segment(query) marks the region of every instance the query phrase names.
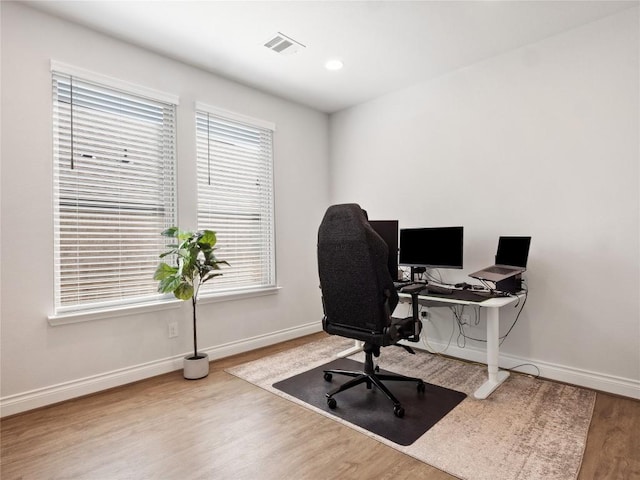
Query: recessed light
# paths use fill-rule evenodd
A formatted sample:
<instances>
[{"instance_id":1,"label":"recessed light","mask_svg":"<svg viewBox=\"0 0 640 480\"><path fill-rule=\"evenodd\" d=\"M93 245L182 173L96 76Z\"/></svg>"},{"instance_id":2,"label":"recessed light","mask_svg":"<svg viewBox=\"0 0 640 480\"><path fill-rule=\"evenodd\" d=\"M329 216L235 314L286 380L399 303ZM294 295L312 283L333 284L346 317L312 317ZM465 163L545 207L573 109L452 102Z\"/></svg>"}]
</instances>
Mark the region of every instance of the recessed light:
<instances>
[{"instance_id":1,"label":"recessed light","mask_svg":"<svg viewBox=\"0 0 640 480\"><path fill-rule=\"evenodd\" d=\"M337 59L334 59L330 60L325 63L325 67L327 70L336 71L342 69L344 65L342 61Z\"/></svg>"}]
</instances>

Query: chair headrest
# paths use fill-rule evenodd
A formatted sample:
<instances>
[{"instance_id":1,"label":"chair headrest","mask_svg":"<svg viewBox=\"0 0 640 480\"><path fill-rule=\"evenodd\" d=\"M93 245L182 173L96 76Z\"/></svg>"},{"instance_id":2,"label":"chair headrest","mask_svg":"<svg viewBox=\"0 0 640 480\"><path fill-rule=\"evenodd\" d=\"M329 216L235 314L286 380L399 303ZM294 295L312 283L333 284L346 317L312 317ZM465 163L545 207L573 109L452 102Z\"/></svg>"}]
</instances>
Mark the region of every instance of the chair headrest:
<instances>
[{"instance_id":1,"label":"chair headrest","mask_svg":"<svg viewBox=\"0 0 640 480\"><path fill-rule=\"evenodd\" d=\"M368 223L364 210L357 204L353 203L347 204L339 204L330 206L327 210L324 217L318 233L318 244L328 241L335 241L360 240L366 243L365 230Z\"/></svg>"}]
</instances>

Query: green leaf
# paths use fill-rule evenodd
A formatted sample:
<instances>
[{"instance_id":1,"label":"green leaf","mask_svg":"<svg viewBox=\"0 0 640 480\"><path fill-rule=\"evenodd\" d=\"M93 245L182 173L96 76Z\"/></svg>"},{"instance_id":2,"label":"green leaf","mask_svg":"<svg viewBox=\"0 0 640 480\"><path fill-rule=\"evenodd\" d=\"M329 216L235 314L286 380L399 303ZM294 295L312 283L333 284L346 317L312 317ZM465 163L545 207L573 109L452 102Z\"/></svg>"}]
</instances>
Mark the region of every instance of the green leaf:
<instances>
[{"instance_id":1,"label":"green leaf","mask_svg":"<svg viewBox=\"0 0 640 480\"><path fill-rule=\"evenodd\" d=\"M189 243L193 238L194 237L194 233L189 231L179 231L177 234L177 238L182 241L185 241L185 243Z\"/></svg>"},{"instance_id":2,"label":"green leaf","mask_svg":"<svg viewBox=\"0 0 640 480\"><path fill-rule=\"evenodd\" d=\"M160 255L160 259L170 255L176 255L177 267L173 267L164 262L159 263L153 278L160 282L158 289L161 293L173 292L176 297L182 300L193 298L201 284L221 275L220 265L229 265L226 261L218 260L214 254L217 237L215 232L210 230L203 230L196 232L183 231L174 226L162 232L163 236L176 238L178 242L167 245L168 250Z\"/></svg>"},{"instance_id":3,"label":"green leaf","mask_svg":"<svg viewBox=\"0 0 640 480\"><path fill-rule=\"evenodd\" d=\"M215 273L210 273L203 277L201 281L201 283L204 283L211 279L215 277L221 276L224 274L222 273L217 272Z\"/></svg>"},{"instance_id":4,"label":"green leaf","mask_svg":"<svg viewBox=\"0 0 640 480\"><path fill-rule=\"evenodd\" d=\"M186 282L181 282L173 291L176 298L183 300L187 300L192 298L194 291L193 286Z\"/></svg>"},{"instance_id":5,"label":"green leaf","mask_svg":"<svg viewBox=\"0 0 640 480\"><path fill-rule=\"evenodd\" d=\"M162 236L172 237L176 237L177 234L179 230L178 227L174 227L176 226L168 228L161 233Z\"/></svg>"},{"instance_id":6,"label":"green leaf","mask_svg":"<svg viewBox=\"0 0 640 480\"><path fill-rule=\"evenodd\" d=\"M213 248L217 241L216 233L210 230L203 230L200 237L197 243L204 247L208 247L209 249Z\"/></svg>"},{"instance_id":7,"label":"green leaf","mask_svg":"<svg viewBox=\"0 0 640 480\"><path fill-rule=\"evenodd\" d=\"M158 288L159 293L175 293L176 288L179 286L182 281L181 277L177 276L171 276L167 277L160 281Z\"/></svg>"},{"instance_id":8,"label":"green leaf","mask_svg":"<svg viewBox=\"0 0 640 480\"><path fill-rule=\"evenodd\" d=\"M196 268L196 258L190 255L185 255L187 256L183 256L183 260L181 264L180 273L182 276L190 279L193 278Z\"/></svg>"},{"instance_id":9,"label":"green leaf","mask_svg":"<svg viewBox=\"0 0 640 480\"><path fill-rule=\"evenodd\" d=\"M154 280L162 280L170 276L175 274L177 272L177 268L171 266L163 262L161 262L157 267L154 276Z\"/></svg>"}]
</instances>

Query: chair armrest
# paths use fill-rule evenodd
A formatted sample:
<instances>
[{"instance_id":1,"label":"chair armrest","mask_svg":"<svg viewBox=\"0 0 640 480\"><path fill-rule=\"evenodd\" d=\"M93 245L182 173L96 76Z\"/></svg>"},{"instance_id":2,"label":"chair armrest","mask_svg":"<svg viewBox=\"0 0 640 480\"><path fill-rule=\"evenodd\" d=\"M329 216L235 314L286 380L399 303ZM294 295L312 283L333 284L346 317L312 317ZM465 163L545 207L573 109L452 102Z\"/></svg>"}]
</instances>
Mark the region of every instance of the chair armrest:
<instances>
[{"instance_id":1,"label":"chair armrest","mask_svg":"<svg viewBox=\"0 0 640 480\"><path fill-rule=\"evenodd\" d=\"M420 339L420 335L422 328L422 323L419 317L419 292L424 289L424 285L419 284L416 284L403 288L403 293L408 293L411 295L412 309L412 315L409 319L413 326L413 333L405 339L411 342L418 342Z\"/></svg>"},{"instance_id":2,"label":"chair armrest","mask_svg":"<svg viewBox=\"0 0 640 480\"><path fill-rule=\"evenodd\" d=\"M413 317L407 317L405 318L393 318L391 330L395 336L393 344L400 340L406 340L414 343L419 342L422 325L420 321L416 321Z\"/></svg>"}]
</instances>

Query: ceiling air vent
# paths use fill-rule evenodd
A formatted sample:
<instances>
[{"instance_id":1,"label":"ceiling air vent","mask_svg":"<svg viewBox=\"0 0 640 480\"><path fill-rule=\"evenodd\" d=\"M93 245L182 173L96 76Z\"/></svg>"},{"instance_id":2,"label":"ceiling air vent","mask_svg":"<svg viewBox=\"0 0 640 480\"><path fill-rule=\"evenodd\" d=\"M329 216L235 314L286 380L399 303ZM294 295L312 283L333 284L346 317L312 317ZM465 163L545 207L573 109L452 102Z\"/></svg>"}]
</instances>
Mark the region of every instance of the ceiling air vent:
<instances>
[{"instance_id":1,"label":"ceiling air vent","mask_svg":"<svg viewBox=\"0 0 640 480\"><path fill-rule=\"evenodd\" d=\"M280 32L278 32L263 45L277 53L284 55L290 55L298 52L302 48L306 48L306 46L289 37L285 35Z\"/></svg>"}]
</instances>

